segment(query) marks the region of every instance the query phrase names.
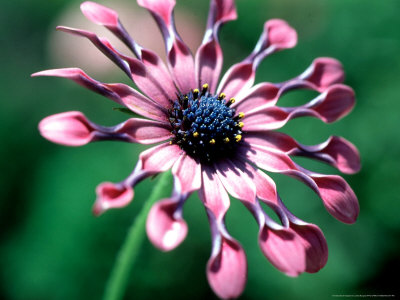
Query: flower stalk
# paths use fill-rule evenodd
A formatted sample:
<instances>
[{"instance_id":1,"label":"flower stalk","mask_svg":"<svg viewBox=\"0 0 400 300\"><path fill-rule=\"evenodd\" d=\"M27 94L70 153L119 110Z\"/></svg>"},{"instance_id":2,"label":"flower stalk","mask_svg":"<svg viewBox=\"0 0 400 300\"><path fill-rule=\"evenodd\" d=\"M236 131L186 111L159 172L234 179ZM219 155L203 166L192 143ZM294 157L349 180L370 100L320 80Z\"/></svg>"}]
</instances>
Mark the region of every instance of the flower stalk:
<instances>
[{"instance_id":1,"label":"flower stalk","mask_svg":"<svg viewBox=\"0 0 400 300\"><path fill-rule=\"evenodd\" d=\"M134 220L129 230L126 238L119 252L107 283L103 299L106 300L116 300L123 299L131 270L138 256L145 237L145 225L147 216L153 204L160 199L171 181L171 174L168 172L164 172L158 177L160 177L155 187L148 200L144 202L144 204L140 212Z\"/></svg>"}]
</instances>

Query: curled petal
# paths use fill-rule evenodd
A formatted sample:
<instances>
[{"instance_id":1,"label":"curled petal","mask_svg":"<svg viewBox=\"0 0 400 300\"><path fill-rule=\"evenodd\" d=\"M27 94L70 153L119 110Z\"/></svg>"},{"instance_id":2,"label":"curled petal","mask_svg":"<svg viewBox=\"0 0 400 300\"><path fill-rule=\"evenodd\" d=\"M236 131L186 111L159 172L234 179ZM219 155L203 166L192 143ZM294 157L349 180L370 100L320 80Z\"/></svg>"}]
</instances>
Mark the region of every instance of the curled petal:
<instances>
[{"instance_id":1,"label":"curled petal","mask_svg":"<svg viewBox=\"0 0 400 300\"><path fill-rule=\"evenodd\" d=\"M139 5L149 10L157 23L164 38L166 48L168 63L175 82L182 93L185 94L195 87L194 68L194 59L188 47L181 39L175 29L173 18L173 10L176 3L174 0L159 1L157 0L137 0Z\"/></svg>"},{"instance_id":2,"label":"curled petal","mask_svg":"<svg viewBox=\"0 0 400 300\"><path fill-rule=\"evenodd\" d=\"M82 3L80 7L83 14L91 21L99 25L104 26L117 36L120 40L126 44L129 49L138 57L141 58L141 52L142 48L132 39L120 21L117 12L107 7L91 1L87 1Z\"/></svg>"},{"instance_id":3,"label":"curled petal","mask_svg":"<svg viewBox=\"0 0 400 300\"><path fill-rule=\"evenodd\" d=\"M317 90L322 91L334 84L338 84L344 82L344 72L342 64L337 60L333 58L322 57L314 60L309 68L300 75L299 79L311 83L313 88Z\"/></svg>"},{"instance_id":4,"label":"curled petal","mask_svg":"<svg viewBox=\"0 0 400 300\"><path fill-rule=\"evenodd\" d=\"M95 23L99 25L108 26L114 26L114 27L118 26L118 14L113 10L107 7L94 2L89 1L85 1L80 6L83 13L88 19Z\"/></svg>"},{"instance_id":5,"label":"curled petal","mask_svg":"<svg viewBox=\"0 0 400 300\"><path fill-rule=\"evenodd\" d=\"M44 118L39 124L39 130L42 136L52 142L68 146L79 146L84 145L93 140L95 128L92 125L82 113L75 111L67 112L54 115Z\"/></svg>"},{"instance_id":6,"label":"curled petal","mask_svg":"<svg viewBox=\"0 0 400 300\"><path fill-rule=\"evenodd\" d=\"M212 255L207 264L207 278L210 285L214 292L222 299L228 299L237 298L243 291L246 283L247 275L247 262L245 253L240 244L234 240L223 238L220 247L220 249L216 255Z\"/></svg>"},{"instance_id":7,"label":"curled petal","mask_svg":"<svg viewBox=\"0 0 400 300\"><path fill-rule=\"evenodd\" d=\"M306 262L305 271L309 273L313 273L317 272L325 266L327 262L328 258L328 248L326 240L322 232L319 227L313 224L303 224L299 225L291 222L290 227L297 235L301 240L303 245L306 257Z\"/></svg>"},{"instance_id":8,"label":"curled petal","mask_svg":"<svg viewBox=\"0 0 400 300\"><path fill-rule=\"evenodd\" d=\"M337 168L344 173L350 174L358 172L360 168L360 158L359 153L356 147L344 138L333 136L323 143L311 146L301 144L291 137L283 133L274 131L270 131L266 132L251 132L246 135L246 140L249 144L272 148L282 151L289 155L303 156L323 161Z\"/></svg>"},{"instance_id":9,"label":"curled petal","mask_svg":"<svg viewBox=\"0 0 400 300\"><path fill-rule=\"evenodd\" d=\"M291 229L273 230L264 225L259 234L259 244L263 253L272 264L279 270L290 276L297 276L306 271L306 253L301 239Z\"/></svg>"},{"instance_id":10,"label":"curled petal","mask_svg":"<svg viewBox=\"0 0 400 300\"><path fill-rule=\"evenodd\" d=\"M175 177L179 184L178 183L179 189L178 187L180 193L183 194L189 193L194 191L200 189L201 185L201 165L189 156L184 154L177 160L172 169L172 173Z\"/></svg>"},{"instance_id":11,"label":"curled petal","mask_svg":"<svg viewBox=\"0 0 400 300\"><path fill-rule=\"evenodd\" d=\"M199 87L206 83L209 84L210 92L214 93L219 76L222 68L223 58L222 50L219 43L218 36L219 29L222 24L237 18L236 9L233 0L212 0L210 3L210 10L205 35L202 44L196 54L195 64L196 80Z\"/></svg>"},{"instance_id":12,"label":"curled petal","mask_svg":"<svg viewBox=\"0 0 400 300\"><path fill-rule=\"evenodd\" d=\"M311 108L320 115L320 119L325 122L330 123L342 118L347 115L351 111L354 106L355 102L355 98L354 91L349 87L341 84L337 84L332 86L317 98L310 102L307 106Z\"/></svg>"},{"instance_id":13,"label":"curled petal","mask_svg":"<svg viewBox=\"0 0 400 300\"><path fill-rule=\"evenodd\" d=\"M176 144L165 143L160 145L153 147L141 153L139 157L140 162L143 170L152 173L158 173L166 171L171 168L181 155L182 151Z\"/></svg>"},{"instance_id":14,"label":"curled petal","mask_svg":"<svg viewBox=\"0 0 400 300\"><path fill-rule=\"evenodd\" d=\"M355 102L354 92L351 88L344 85L333 85L323 93L305 105L294 107L281 107L273 106L261 107L247 114L243 120L244 124L243 131L267 131L280 128L286 124L289 120L300 117L307 116L311 116L319 119L326 123L331 123L340 119L347 115L351 111L354 106Z\"/></svg>"},{"instance_id":15,"label":"curled petal","mask_svg":"<svg viewBox=\"0 0 400 300\"><path fill-rule=\"evenodd\" d=\"M166 122L167 120L166 114L167 112L164 108L130 87L123 84L106 84L95 80L89 76L79 68L65 68L61 69L47 70L32 74L33 77L40 76L52 76L66 78L75 82L84 87L89 89L114 101L119 104L125 106L134 112L138 114L153 120L157 120Z\"/></svg>"},{"instance_id":16,"label":"curled petal","mask_svg":"<svg viewBox=\"0 0 400 300\"><path fill-rule=\"evenodd\" d=\"M99 185L96 189L97 198L93 208L93 213L97 216L101 214L105 211L112 208L120 208L125 206L130 203L134 196L134 192L132 187L120 184L115 184L108 182L106 182Z\"/></svg>"},{"instance_id":17,"label":"curled petal","mask_svg":"<svg viewBox=\"0 0 400 300\"><path fill-rule=\"evenodd\" d=\"M295 178L303 182L316 192L318 196L322 199L324 205L330 214L339 220L345 223L354 223L358 217L359 211L359 206L357 198L351 188L342 177L335 175L325 175L311 172L298 166L292 161L288 155L283 152L270 148L252 145L251 148L242 147L239 151L240 156L254 163L259 167L270 172L278 172Z\"/></svg>"},{"instance_id":18,"label":"curled petal","mask_svg":"<svg viewBox=\"0 0 400 300\"><path fill-rule=\"evenodd\" d=\"M92 32L84 30L66 27L62 26L58 26L57 29L58 30L80 36L85 37L91 41L99 50L119 67L129 76L132 80L131 71L127 62L119 57L116 52L105 44L109 41L104 42L106 39L100 39L97 35Z\"/></svg>"},{"instance_id":19,"label":"curled petal","mask_svg":"<svg viewBox=\"0 0 400 300\"><path fill-rule=\"evenodd\" d=\"M273 19L266 22L264 26L264 34L266 34L265 39L266 45L275 47L278 50L292 48L297 44L297 33L288 23L283 20L279 19Z\"/></svg>"},{"instance_id":20,"label":"curled petal","mask_svg":"<svg viewBox=\"0 0 400 300\"><path fill-rule=\"evenodd\" d=\"M230 205L229 197L226 191L214 169L206 166L202 166L202 183L201 188L199 191L199 195L201 200L207 209L211 211L215 216L218 220L222 220Z\"/></svg>"},{"instance_id":21,"label":"curled petal","mask_svg":"<svg viewBox=\"0 0 400 300\"><path fill-rule=\"evenodd\" d=\"M312 178L318 187L319 194L325 206L329 213L339 220L345 223L351 224L355 222L358 216L359 212L359 206L357 198L352 189L342 177L334 175L313 175Z\"/></svg>"},{"instance_id":22,"label":"curled petal","mask_svg":"<svg viewBox=\"0 0 400 300\"><path fill-rule=\"evenodd\" d=\"M153 245L163 251L169 251L175 248L185 239L188 230L186 222L182 219L180 211L181 205L179 199L172 198L168 199L164 199L154 204L149 213L147 218L146 227L147 234Z\"/></svg>"}]
</instances>

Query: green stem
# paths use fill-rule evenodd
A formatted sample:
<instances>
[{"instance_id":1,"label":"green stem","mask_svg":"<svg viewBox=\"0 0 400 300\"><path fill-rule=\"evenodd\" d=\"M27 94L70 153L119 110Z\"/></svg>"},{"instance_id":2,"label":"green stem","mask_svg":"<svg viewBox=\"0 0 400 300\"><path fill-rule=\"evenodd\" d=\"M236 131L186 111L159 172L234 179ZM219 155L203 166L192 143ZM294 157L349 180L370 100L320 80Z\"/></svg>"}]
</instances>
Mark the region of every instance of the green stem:
<instances>
[{"instance_id":1,"label":"green stem","mask_svg":"<svg viewBox=\"0 0 400 300\"><path fill-rule=\"evenodd\" d=\"M139 253L140 249L145 237L145 228L146 218L154 202L158 201L170 182L170 178L171 176L169 172L164 172L160 177L154 189L149 198L144 204L142 209L136 217L129 230L127 237L124 242L117 257L105 289L104 300L119 300L123 298L128 282L130 272Z\"/></svg>"}]
</instances>

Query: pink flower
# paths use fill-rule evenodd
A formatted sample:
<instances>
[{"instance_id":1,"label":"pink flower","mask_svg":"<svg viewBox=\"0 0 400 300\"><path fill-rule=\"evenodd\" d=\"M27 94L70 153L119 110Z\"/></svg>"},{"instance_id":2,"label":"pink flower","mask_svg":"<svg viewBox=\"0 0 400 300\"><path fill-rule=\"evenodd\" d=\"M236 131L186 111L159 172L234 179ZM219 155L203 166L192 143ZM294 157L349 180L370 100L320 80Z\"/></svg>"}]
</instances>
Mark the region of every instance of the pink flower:
<instances>
[{"instance_id":1,"label":"pink flower","mask_svg":"<svg viewBox=\"0 0 400 300\"><path fill-rule=\"evenodd\" d=\"M174 25L173 14L175 0L138 0L139 5L147 9L155 19L164 37L167 55L167 67L153 51L143 48L130 37L114 10L92 2L84 2L81 6L82 13L90 20L107 28L124 42L133 53L134 57L120 53L106 40L89 31L59 26L59 30L87 38L122 70L139 88L143 94L122 83L106 84L93 79L79 69L73 68L42 71L32 76L54 76L67 78L126 107L144 118L132 118L113 127L96 125L79 112L67 112L47 117L38 124L41 134L50 141L69 146L80 146L93 141L114 140L145 144L159 144L141 153L137 164L131 175L119 183L104 182L98 186L94 212L97 216L109 209L129 205L134 195L134 186L145 178L172 169L174 188L171 197L160 201L154 205L147 218L147 233L151 242L162 251L172 250L184 240L188 229L182 213L183 204L190 195L197 190L210 222L212 237L212 251L207 266L207 278L212 289L220 298L236 298L244 291L247 274L246 256L242 247L228 232L224 222L225 215L230 205L229 195L240 200L254 216L259 226L259 244L263 253L277 269L290 276L296 276L304 272L318 272L326 263L328 255L327 244L323 234L317 226L301 220L288 211L278 194L274 181L264 171L282 173L304 182L319 196L329 213L344 223L356 222L359 211L358 200L350 187L341 176L319 174L303 168L292 160L292 156L304 156L325 162L348 174L357 172L360 167L359 153L351 143L341 137L331 137L320 145L308 146L299 143L288 135L276 131L292 119L304 116L315 117L328 124L342 118L350 112L355 102L353 89L343 84L344 75L341 64L333 58L318 58L300 75L285 82L254 84L256 70L262 59L278 51L294 47L297 41L297 32L283 20L275 19L266 22L261 36L252 53L242 61L229 68L218 84L223 58L218 36L221 25L237 18L234 0L212 0L203 42L194 57L179 36ZM319 92L318 96L301 107L277 107L278 98L294 89L309 89ZM281 222L275 222L262 209L260 202L264 202L276 212Z\"/></svg>"}]
</instances>

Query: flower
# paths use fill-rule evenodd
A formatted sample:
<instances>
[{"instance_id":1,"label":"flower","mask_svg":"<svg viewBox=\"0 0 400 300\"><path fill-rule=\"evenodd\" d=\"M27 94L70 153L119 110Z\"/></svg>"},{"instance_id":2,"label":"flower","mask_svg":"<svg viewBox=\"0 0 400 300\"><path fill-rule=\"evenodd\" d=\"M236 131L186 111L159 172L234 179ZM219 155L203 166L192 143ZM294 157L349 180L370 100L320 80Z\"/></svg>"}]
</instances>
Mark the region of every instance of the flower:
<instances>
[{"instance_id":1,"label":"flower","mask_svg":"<svg viewBox=\"0 0 400 300\"><path fill-rule=\"evenodd\" d=\"M84 2L81 6L82 13L91 21L104 26L124 42L136 57L127 56L118 51L106 40L89 31L57 26L59 30L87 38L104 54L126 73L144 94L122 83L108 84L92 79L80 69L73 68L46 70L32 76L54 76L67 78L124 106L144 118L132 118L113 127L105 127L93 123L80 112L73 111L49 116L39 123L40 133L49 141L70 146L81 146L93 141L114 140L157 145L141 153L137 164L131 175L119 183L104 182L96 188L97 198L93 208L96 216L109 209L123 207L129 204L134 196L134 186L145 178L172 169L174 185L171 197L160 201L153 206L148 216L146 229L150 241L158 248L164 251L172 250L184 240L188 229L182 213L184 201L197 190L211 224L212 250L207 266L207 278L212 289L220 298L236 298L244 291L247 274L247 264L244 249L228 232L224 222L225 215L230 205L229 195L240 200L254 216L259 226L258 240L262 252L275 267L289 276L296 276L304 272L315 273L326 264L328 255L327 243L319 227L299 219L286 208L279 196L274 182L264 171L282 173L304 182L321 198L328 212L343 223L355 223L359 212L358 201L353 191L341 176L315 173L300 166L292 160L292 156L303 156L327 163L348 174L357 172L361 166L357 149L345 139L333 136L321 144L310 146L301 144L288 135L276 131L292 119L304 116L317 118L326 123L334 122L350 112L355 102L353 89L342 84L344 77L342 65L334 58L318 58L299 76L281 83L262 83L254 85L256 68L265 57L275 52L294 47L297 42L297 32L283 20L275 19L266 22L260 38L251 54L242 61L229 68L218 85L223 57L217 34L222 24L237 18L234 0L211 0L206 31L201 45L194 58L176 31L173 18L175 0L137 0L138 4L149 11L158 25L165 41L168 68L154 52L143 48L130 37L120 21L116 12L111 9L93 2ZM304 105L295 107L281 107L276 105L281 96L295 89L308 89L316 91L320 94ZM261 202L267 204L279 217L280 223L275 222L263 210Z\"/></svg>"}]
</instances>

